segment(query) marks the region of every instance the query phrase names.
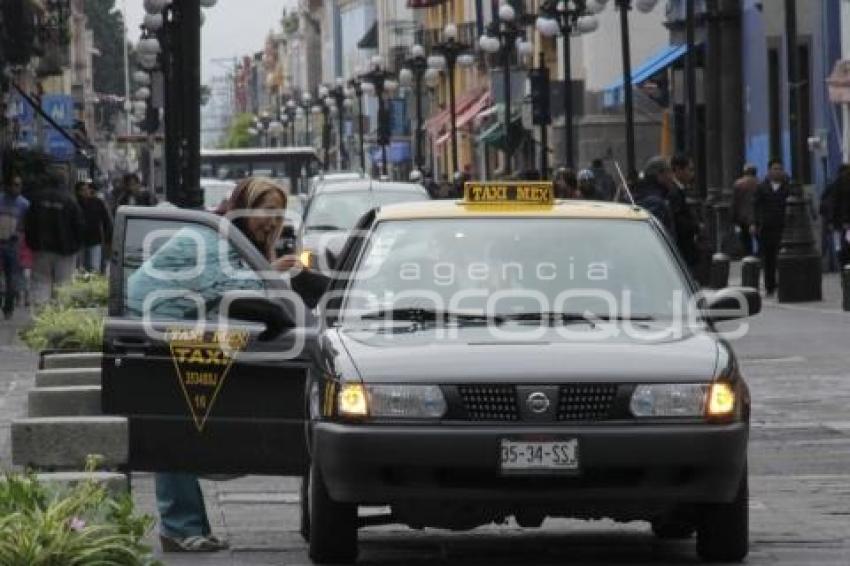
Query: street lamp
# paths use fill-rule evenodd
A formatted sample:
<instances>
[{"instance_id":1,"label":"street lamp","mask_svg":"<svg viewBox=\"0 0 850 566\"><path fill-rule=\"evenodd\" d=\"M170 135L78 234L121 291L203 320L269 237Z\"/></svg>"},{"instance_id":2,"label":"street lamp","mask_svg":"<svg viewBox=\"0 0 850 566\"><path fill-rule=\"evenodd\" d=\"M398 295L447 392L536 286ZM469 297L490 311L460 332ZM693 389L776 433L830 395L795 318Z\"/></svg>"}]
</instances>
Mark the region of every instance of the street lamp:
<instances>
[{"instance_id":1,"label":"street lamp","mask_svg":"<svg viewBox=\"0 0 850 566\"><path fill-rule=\"evenodd\" d=\"M301 99L301 104L299 105L297 115L304 119L305 127L305 145L312 146L312 143L310 127L310 118L313 108L313 102L312 95L308 92L303 92Z\"/></svg>"},{"instance_id":2,"label":"street lamp","mask_svg":"<svg viewBox=\"0 0 850 566\"><path fill-rule=\"evenodd\" d=\"M570 168L574 168L575 164L574 145L574 128L572 90L571 53L570 37L574 32L589 33L598 29L598 21L595 15L603 9L607 0L575 0L571 2L563 2L555 0L545 0L541 6L536 23L537 29L542 36L552 38L560 33L563 38L564 84L563 98L564 102L564 133L565 165Z\"/></svg>"},{"instance_id":3,"label":"street lamp","mask_svg":"<svg viewBox=\"0 0 850 566\"><path fill-rule=\"evenodd\" d=\"M459 171L458 147L457 138L456 113L455 72L456 65L463 67L471 67L475 61L471 53L471 47L459 42L457 38L458 33L457 26L452 23L448 23L443 30L444 41L434 44L433 49L437 54L427 58L428 67L440 71L446 71L448 79L452 150L452 166L455 174Z\"/></svg>"},{"instance_id":4,"label":"street lamp","mask_svg":"<svg viewBox=\"0 0 850 566\"><path fill-rule=\"evenodd\" d=\"M343 171L349 167L348 158L344 143L344 112L346 109L350 110L353 104L349 97L345 80L341 77L337 77L334 87L327 89L327 95L333 102L332 108L336 108L337 113L338 131L338 168Z\"/></svg>"},{"instance_id":5,"label":"street lamp","mask_svg":"<svg viewBox=\"0 0 850 566\"><path fill-rule=\"evenodd\" d=\"M323 117L322 140L322 144L324 156L323 163L325 172L330 171L330 146L331 128L330 121L332 113L332 100L329 96L329 89L324 85L320 85L317 92L318 96L318 102L316 107L318 111Z\"/></svg>"},{"instance_id":6,"label":"street lamp","mask_svg":"<svg viewBox=\"0 0 850 566\"><path fill-rule=\"evenodd\" d=\"M421 172L424 167L423 137L424 131L424 120L422 100L423 96L422 90L426 75L430 69L424 48L417 44L412 46L409 58L404 62L404 66L399 73L399 81L402 86L408 88L413 87L415 99L417 122L415 136L416 153L415 151L416 167ZM431 76L436 76L436 80L439 81L439 73L435 68Z\"/></svg>"},{"instance_id":7,"label":"street lamp","mask_svg":"<svg viewBox=\"0 0 850 566\"><path fill-rule=\"evenodd\" d=\"M357 99L358 111L358 126L359 146L360 162L361 172L365 173L366 169L364 136L365 138L364 125L364 109L363 105L364 83L363 79L359 76L355 76L348 81L349 88Z\"/></svg>"},{"instance_id":8,"label":"street lamp","mask_svg":"<svg viewBox=\"0 0 850 566\"><path fill-rule=\"evenodd\" d=\"M296 135L297 102L291 98L287 102L284 111L290 130L289 141L290 145L297 146Z\"/></svg>"},{"instance_id":9,"label":"street lamp","mask_svg":"<svg viewBox=\"0 0 850 566\"><path fill-rule=\"evenodd\" d=\"M382 172L383 176L388 176L387 150L391 137L391 129L390 118L384 98L384 94L392 96L399 86L389 71L384 68L382 56L377 55L372 58L370 71L362 75L364 92L372 92L377 99L378 105L378 117L377 140L382 149Z\"/></svg>"},{"instance_id":10,"label":"street lamp","mask_svg":"<svg viewBox=\"0 0 850 566\"><path fill-rule=\"evenodd\" d=\"M502 3L498 10L498 19L490 23L479 41L479 45L484 52L491 54L500 54L504 70L504 96L505 107L504 111L505 131L505 176L509 175L512 167L511 163L513 150L510 139L511 121L511 60L514 52L523 57L530 55L533 49L531 43L525 40L525 34L521 24L517 21L515 9L510 4Z\"/></svg>"}]
</instances>

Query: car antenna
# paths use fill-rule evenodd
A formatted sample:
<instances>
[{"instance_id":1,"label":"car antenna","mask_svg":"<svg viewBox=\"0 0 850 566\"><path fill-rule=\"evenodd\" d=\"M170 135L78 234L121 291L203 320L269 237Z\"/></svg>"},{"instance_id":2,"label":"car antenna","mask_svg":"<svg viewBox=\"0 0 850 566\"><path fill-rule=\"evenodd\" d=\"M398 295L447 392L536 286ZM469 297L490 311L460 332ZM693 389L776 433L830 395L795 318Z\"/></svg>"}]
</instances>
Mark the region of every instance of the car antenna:
<instances>
[{"instance_id":1,"label":"car antenna","mask_svg":"<svg viewBox=\"0 0 850 566\"><path fill-rule=\"evenodd\" d=\"M631 202L632 206L637 207L637 205L620 166L619 162L615 160L614 164L621 181L621 184L616 193L614 200L615 202L619 200L621 192L625 191L628 197Z\"/></svg>"}]
</instances>

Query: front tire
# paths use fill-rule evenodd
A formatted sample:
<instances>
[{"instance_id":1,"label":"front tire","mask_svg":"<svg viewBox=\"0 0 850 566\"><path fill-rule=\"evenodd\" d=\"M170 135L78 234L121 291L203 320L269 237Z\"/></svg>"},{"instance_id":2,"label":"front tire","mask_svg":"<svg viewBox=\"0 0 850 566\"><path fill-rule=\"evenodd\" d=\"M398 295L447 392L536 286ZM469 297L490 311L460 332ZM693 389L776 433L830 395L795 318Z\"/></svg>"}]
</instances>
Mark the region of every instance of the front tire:
<instances>
[{"instance_id":1,"label":"front tire","mask_svg":"<svg viewBox=\"0 0 850 566\"><path fill-rule=\"evenodd\" d=\"M737 495L731 503L707 504L702 507L697 532L697 553L702 560L708 562L741 562L747 556L749 544L748 489L748 478L745 470Z\"/></svg>"},{"instance_id":2,"label":"front tire","mask_svg":"<svg viewBox=\"0 0 850 566\"><path fill-rule=\"evenodd\" d=\"M310 469L308 496L309 518L309 557L315 564L349 564L355 562L357 555L357 533L358 525L357 506L353 504L335 502L330 498L315 462L313 462Z\"/></svg>"}]
</instances>

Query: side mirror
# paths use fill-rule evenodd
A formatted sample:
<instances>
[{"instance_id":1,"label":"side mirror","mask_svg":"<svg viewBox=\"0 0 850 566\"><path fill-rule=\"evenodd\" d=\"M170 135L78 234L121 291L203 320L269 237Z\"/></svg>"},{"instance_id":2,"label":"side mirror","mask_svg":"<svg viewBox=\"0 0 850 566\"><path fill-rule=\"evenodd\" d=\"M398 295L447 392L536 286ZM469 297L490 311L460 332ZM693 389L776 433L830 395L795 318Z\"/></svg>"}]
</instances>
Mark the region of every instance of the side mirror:
<instances>
[{"instance_id":1,"label":"side mirror","mask_svg":"<svg viewBox=\"0 0 850 566\"><path fill-rule=\"evenodd\" d=\"M762 304L761 296L756 289L748 287L729 287L719 290L707 298L702 308L703 317L713 322L732 320L753 316L761 312Z\"/></svg>"},{"instance_id":2,"label":"side mirror","mask_svg":"<svg viewBox=\"0 0 850 566\"><path fill-rule=\"evenodd\" d=\"M230 318L244 321L260 323L267 329L259 336L260 340L269 340L296 326L293 320L280 303L271 300L259 292L243 291L232 291L224 293L221 304L223 312Z\"/></svg>"}]
</instances>

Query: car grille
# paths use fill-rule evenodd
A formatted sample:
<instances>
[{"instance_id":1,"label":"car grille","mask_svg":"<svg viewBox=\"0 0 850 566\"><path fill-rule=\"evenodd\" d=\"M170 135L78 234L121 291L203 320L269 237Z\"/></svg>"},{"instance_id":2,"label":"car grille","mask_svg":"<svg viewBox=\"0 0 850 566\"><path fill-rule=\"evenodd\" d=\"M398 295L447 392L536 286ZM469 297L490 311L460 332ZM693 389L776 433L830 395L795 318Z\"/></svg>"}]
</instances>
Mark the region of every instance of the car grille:
<instances>
[{"instance_id":1,"label":"car grille","mask_svg":"<svg viewBox=\"0 0 850 566\"><path fill-rule=\"evenodd\" d=\"M457 387L467 416L470 420L485 421L519 421L516 390L513 385L465 385Z\"/></svg>"},{"instance_id":2,"label":"car grille","mask_svg":"<svg viewBox=\"0 0 850 566\"><path fill-rule=\"evenodd\" d=\"M557 415L558 421L593 421L604 420L609 417L618 389L616 385L608 384L570 384L560 386L559 401Z\"/></svg>"},{"instance_id":3,"label":"car grille","mask_svg":"<svg viewBox=\"0 0 850 566\"><path fill-rule=\"evenodd\" d=\"M463 413L455 413L455 418L463 418L474 421L500 421L507 422L524 420L520 411L516 386L509 384L473 384L457 386L457 390L463 409ZM619 386L614 384L576 383L559 386L557 409L551 417L560 421L575 422L599 421L612 418Z\"/></svg>"}]
</instances>

